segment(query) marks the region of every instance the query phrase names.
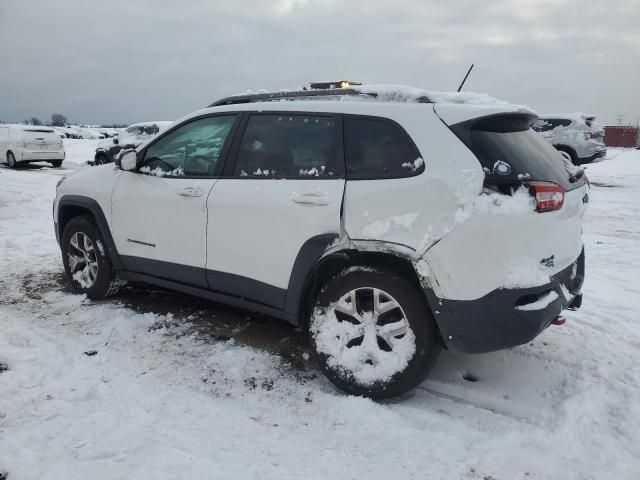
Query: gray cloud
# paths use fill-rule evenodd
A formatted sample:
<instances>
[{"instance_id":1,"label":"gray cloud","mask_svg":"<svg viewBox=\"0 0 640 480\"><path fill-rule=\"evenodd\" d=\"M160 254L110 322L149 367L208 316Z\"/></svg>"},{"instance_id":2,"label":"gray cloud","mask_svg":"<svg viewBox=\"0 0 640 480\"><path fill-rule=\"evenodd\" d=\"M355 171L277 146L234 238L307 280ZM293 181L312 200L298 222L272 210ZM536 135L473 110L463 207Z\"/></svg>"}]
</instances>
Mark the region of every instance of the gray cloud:
<instances>
[{"instance_id":1,"label":"gray cloud","mask_svg":"<svg viewBox=\"0 0 640 480\"><path fill-rule=\"evenodd\" d=\"M433 90L455 90L469 63L477 64L466 88L531 106L539 111L586 111L598 114L604 122L613 122L619 112L633 122L640 113L640 27L640 1L505 0L498 2L409 0L352 2L287 0L267 1L196 0L181 2L162 0L86 0L82 1L2 0L0 7L0 120L18 120L33 115L45 118L58 111L79 122L129 122L156 119L172 119L204 106L217 97L249 89L297 87L311 80L350 78L369 82L402 83Z\"/></svg>"}]
</instances>

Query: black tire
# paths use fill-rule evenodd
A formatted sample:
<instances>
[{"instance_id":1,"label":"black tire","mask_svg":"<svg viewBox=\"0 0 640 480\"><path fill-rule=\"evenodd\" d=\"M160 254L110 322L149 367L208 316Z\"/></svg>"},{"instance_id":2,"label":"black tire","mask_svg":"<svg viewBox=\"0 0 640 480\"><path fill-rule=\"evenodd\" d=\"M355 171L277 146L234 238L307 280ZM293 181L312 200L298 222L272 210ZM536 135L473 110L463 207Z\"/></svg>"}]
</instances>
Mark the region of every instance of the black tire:
<instances>
[{"instance_id":1,"label":"black tire","mask_svg":"<svg viewBox=\"0 0 640 480\"><path fill-rule=\"evenodd\" d=\"M578 163L578 158L576 153L572 148L564 146L556 146L555 148L559 151L567 153L571 158L572 163L577 165Z\"/></svg>"},{"instance_id":2,"label":"black tire","mask_svg":"<svg viewBox=\"0 0 640 480\"><path fill-rule=\"evenodd\" d=\"M393 271L363 267L352 267L337 275L320 291L309 319L308 328L309 341L315 358L325 375L340 389L350 394L378 399L398 396L414 388L424 380L436 363L441 347L441 340L431 312L421 291L411 283ZM331 308L340 299L354 289L364 292L368 289L378 289L389 295L401 308L400 316L403 313L415 338L415 350L403 369L382 380L362 382L346 367L336 364L337 360L320 349L315 339L320 338L319 330ZM376 340L380 349L380 337L377 336ZM337 320L339 312L332 317ZM344 348L351 348L348 343ZM381 322L374 321L378 326Z\"/></svg>"},{"instance_id":3,"label":"black tire","mask_svg":"<svg viewBox=\"0 0 640 480\"><path fill-rule=\"evenodd\" d=\"M55 160L50 162L52 166L52 167L57 168L61 167L63 161L61 160Z\"/></svg>"},{"instance_id":4,"label":"black tire","mask_svg":"<svg viewBox=\"0 0 640 480\"><path fill-rule=\"evenodd\" d=\"M17 162L16 162L14 154L12 152L8 152L7 155L7 163L10 168L16 168L17 166Z\"/></svg>"},{"instance_id":5,"label":"black tire","mask_svg":"<svg viewBox=\"0 0 640 480\"><path fill-rule=\"evenodd\" d=\"M65 226L61 240L61 249L65 271L76 292L85 294L91 299L100 299L115 295L125 282L119 279L113 268L110 260L106 254L105 245L101 236L91 217L87 216L79 216L71 219ZM86 235L93 245L91 260L97 261L97 274L93 283L89 285L74 277L82 268L82 264L72 271L70 255L78 254L70 242L75 233Z\"/></svg>"},{"instance_id":6,"label":"black tire","mask_svg":"<svg viewBox=\"0 0 640 480\"><path fill-rule=\"evenodd\" d=\"M100 154L95 157L94 165L101 165L105 164L110 163L107 156L104 154Z\"/></svg>"}]
</instances>

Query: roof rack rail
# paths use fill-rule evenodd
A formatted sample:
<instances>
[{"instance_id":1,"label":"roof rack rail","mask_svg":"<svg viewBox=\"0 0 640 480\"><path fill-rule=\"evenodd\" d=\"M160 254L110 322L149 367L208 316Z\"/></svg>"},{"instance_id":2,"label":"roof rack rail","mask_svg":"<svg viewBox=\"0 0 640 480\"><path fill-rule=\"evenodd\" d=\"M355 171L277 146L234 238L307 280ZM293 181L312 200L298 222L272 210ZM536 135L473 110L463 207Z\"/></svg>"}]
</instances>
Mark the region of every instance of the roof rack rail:
<instances>
[{"instance_id":1,"label":"roof rack rail","mask_svg":"<svg viewBox=\"0 0 640 480\"><path fill-rule=\"evenodd\" d=\"M353 81L345 80L339 80L341 81L325 82L314 82L310 83L310 88L315 90L316 89L321 89L325 90L328 89L343 88L347 88L352 85L357 86L363 83Z\"/></svg>"},{"instance_id":2,"label":"roof rack rail","mask_svg":"<svg viewBox=\"0 0 640 480\"><path fill-rule=\"evenodd\" d=\"M255 94L239 95L223 98L212 103L207 108L225 105L229 105L258 102L263 102L312 97L341 96L345 96L352 95L357 96L378 97L377 93L364 93L354 89L346 88L336 88L332 89L319 89L265 93Z\"/></svg>"}]
</instances>

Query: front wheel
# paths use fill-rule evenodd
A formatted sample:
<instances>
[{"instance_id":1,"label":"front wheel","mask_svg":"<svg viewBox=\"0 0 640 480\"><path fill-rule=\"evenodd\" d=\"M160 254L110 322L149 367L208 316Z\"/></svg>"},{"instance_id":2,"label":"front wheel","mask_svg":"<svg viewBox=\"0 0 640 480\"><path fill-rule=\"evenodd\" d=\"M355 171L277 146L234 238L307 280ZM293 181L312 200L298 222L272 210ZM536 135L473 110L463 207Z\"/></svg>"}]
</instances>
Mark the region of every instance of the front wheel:
<instances>
[{"instance_id":1,"label":"front wheel","mask_svg":"<svg viewBox=\"0 0 640 480\"><path fill-rule=\"evenodd\" d=\"M80 216L70 220L64 229L61 242L63 261L65 270L76 292L85 294L92 299L101 299L115 294L124 283L113 270L111 262L106 254L104 243L98 230L90 217Z\"/></svg>"},{"instance_id":2,"label":"front wheel","mask_svg":"<svg viewBox=\"0 0 640 480\"><path fill-rule=\"evenodd\" d=\"M331 280L319 294L309 321L309 338L315 356L325 374L338 387L348 393L378 399L400 395L417 386L428 374L436 362L440 349L440 339L431 313L422 294L417 287L392 271L362 267L351 267Z\"/></svg>"},{"instance_id":3,"label":"front wheel","mask_svg":"<svg viewBox=\"0 0 640 480\"><path fill-rule=\"evenodd\" d=\"M55 160L50 162L52 166L52 167L57 168L61 167L62 163L62 160Z\"/></svg>"}]
</instances>

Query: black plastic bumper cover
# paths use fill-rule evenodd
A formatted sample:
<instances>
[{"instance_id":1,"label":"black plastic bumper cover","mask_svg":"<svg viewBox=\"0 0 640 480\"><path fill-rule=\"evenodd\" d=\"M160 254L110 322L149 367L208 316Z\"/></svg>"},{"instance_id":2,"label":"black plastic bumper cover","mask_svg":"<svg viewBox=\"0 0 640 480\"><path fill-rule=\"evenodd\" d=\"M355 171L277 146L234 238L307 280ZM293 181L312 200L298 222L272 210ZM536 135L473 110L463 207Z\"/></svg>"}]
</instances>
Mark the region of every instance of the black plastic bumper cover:
<instances>
[{"instance_id":1,"label":"black plastic bumper cover","mask_svg":"<svg viewBox=\"0 0 640 480\"><path fill-rule=\"evenodd\" d=\"M585 264L584 249L574 263L551 278L551 282L545 285L533 288L497 289L478 299L470 301L440 299L431 291L426 291L428 300L446 346L451 351L465 353L486 353L527 343L540 334L563 309L567 308L579 294L584 280ZM519 310L517 306L533 302L547 294L554 290L559 296L544 308L535 310ZM570 293L570 299L565 297L566 292Z\"/></svg>"}]
</instances>

